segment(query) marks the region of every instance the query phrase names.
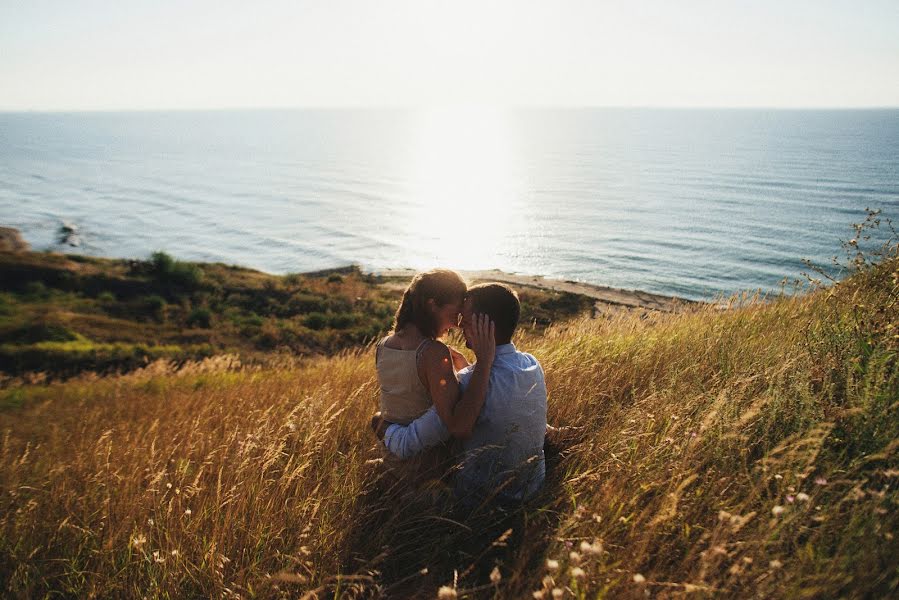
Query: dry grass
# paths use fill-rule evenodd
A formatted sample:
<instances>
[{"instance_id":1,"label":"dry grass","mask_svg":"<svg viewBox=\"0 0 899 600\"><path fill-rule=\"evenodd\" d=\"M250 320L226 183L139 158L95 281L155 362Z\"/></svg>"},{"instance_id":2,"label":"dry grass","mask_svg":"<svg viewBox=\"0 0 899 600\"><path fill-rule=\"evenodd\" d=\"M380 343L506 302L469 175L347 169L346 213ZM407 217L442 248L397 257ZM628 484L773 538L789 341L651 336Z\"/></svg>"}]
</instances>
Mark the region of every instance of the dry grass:
<instances>
[{"instance_id":1,"label":"dry grass","mask_svg":"<svg viewBox=\"0 0 899 600\"><path fill-rule=\"evenodd\" d=\"M413 489L384 476L366 423L377 402L372 352L366 349L291 367L248 370L202 368L23 387L0 415L0 590L13 597L436 597L441 586L443 597L758 597L887 596L899 590L899 481L899 328L899 262L891 260L830 289L790 299L737 298L729 312L706 308L679 315L616 315L609 319L586 319L538 333L524 332L517 345L540 358L547 374L551 422L583 428L550 461L550 475L542 496L520 511L460 513L437 480Z\"/></svg>"}]
</instances>

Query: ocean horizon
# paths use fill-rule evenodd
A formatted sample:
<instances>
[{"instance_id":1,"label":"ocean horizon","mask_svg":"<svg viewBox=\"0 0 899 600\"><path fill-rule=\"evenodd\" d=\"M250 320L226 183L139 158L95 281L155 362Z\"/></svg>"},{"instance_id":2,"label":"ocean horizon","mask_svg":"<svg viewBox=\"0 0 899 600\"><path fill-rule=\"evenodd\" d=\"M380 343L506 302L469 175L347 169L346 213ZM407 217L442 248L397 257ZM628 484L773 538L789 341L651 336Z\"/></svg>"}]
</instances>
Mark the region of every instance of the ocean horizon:
<instances>
[{"instance_id":1,"label":"ocean horizon","mask_svg":"<svg viewBox=\"0 0 899 600\"><path fill-rule=\"evenodd\" d=\"M783 281L802 277L804 259L826 266L868 208L881 209L884 217L899 218L899 109L600 109L432 110L297 109L56 113L0 113L0 225L18 228L34 249L140 259L160 249L181 259L237 264L273 273L303 272L356 264L369 271L442 266L464 270L497 269L700 300L747 290L778 291ZM64 222L78 230L78 247L60 243L59 228Z\"/></svg>"}]
</instances>

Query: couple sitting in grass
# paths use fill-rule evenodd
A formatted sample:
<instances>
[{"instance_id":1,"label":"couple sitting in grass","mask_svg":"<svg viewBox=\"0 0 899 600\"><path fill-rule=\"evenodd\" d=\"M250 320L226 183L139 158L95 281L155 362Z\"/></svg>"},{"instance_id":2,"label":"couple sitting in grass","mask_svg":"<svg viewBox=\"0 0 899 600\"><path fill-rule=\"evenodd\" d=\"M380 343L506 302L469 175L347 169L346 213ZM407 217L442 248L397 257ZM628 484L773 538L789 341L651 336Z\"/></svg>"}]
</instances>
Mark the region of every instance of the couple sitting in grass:
<instances>
[{"instance_id":1,"label":"couple sitting in grass","mask_svg":"<svg viewBox=\"0 0 899 600\"><path fill-rule=\"evenodd\" d=\"M416 275L404 293L396 318L393 332L377 345L376 363L380 388L380 414L373 419L373 426L388 452L387 461L420 470L446 453L452 454L454 492L459 500L471 506L485 501L516 504L533 496L542 485L545 477L544 439L547 431L547 396L542 367L532 355L518 351L511 341L519 320L520 304L517 295L505 285L493 283L468 287L456 272L436 270ZM459 325L477 360L473 365L461 354L438 339Z\"/></svg>"}]
</instances>

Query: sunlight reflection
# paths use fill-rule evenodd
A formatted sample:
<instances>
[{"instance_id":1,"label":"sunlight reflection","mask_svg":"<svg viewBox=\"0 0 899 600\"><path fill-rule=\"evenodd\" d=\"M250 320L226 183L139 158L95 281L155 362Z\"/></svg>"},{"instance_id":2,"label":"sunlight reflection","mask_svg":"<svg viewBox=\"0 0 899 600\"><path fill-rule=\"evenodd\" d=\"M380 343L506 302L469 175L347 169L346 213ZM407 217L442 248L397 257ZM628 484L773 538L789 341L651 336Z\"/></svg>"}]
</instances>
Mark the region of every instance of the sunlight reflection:
<instances>
[{"instance_id":1,"label":"sunlight reflection","mask_svg":"<svg viewBox=\"0 0 899 600\"><path fill-rule=\"evenodd\" d=\"M495 258L509 238L516 214L521 188L514 158L513 147L507 115L500 111L490 109L453 107L428 109L419 114L410 176L411 188L410 204L412 208L408 220L410 242L408 264L416 268L439 266L462 269L481 269L497 266Z\"/></svg>"}]
</instances>

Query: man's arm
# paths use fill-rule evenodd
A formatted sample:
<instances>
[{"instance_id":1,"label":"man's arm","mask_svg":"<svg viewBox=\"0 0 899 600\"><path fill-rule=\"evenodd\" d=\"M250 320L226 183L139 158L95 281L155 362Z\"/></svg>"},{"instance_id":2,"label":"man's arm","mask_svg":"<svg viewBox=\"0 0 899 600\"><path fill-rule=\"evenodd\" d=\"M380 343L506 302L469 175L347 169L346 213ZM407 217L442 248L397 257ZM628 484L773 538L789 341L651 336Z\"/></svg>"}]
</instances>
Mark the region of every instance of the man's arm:
<instances>
[{"instance_id":1,"label":"man's arm","mask_svg":"<svg viewBox=\"0 0 899 600\"><path fill-rule=\"evenodd\" d=\"M387 427L383 440L385 445L390 452L401 459L408 459L451 438L450 433L444 425L433 406L429 410L406 426L397 424L393 424Z\"/></svg>"}]
</instances>

